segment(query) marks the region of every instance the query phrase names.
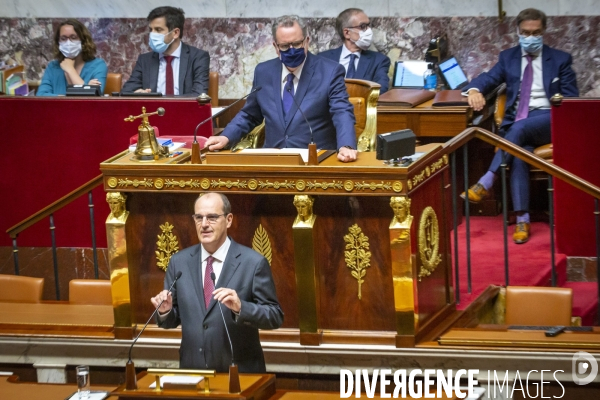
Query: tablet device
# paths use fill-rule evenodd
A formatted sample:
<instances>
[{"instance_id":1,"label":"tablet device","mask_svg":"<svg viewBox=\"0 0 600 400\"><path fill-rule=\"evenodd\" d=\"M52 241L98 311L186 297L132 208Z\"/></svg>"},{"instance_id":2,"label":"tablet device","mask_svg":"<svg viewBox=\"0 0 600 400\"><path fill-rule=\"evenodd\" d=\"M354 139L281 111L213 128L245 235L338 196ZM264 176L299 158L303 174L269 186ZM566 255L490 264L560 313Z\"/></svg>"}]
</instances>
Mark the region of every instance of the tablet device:
<instances>
[{"instance_id":1,"label":"tablet device","mask_svg":"<svg viewBox=\"0 0 600 400\"><path fill-rule=\"evenodd\" d=\"M443 78L451 90L460 89L468 84L468 80L464 72L455 57L451 57L439 64L439 70Z\"/></svg>"},{"instance_id":2,"label":"tablet device","mask_svg":"<svg viewBox=\"0 0 600 400\"><path fill-rule=\"evenodd\" d=\"M424 74L427 69L429 63L425 61L396 61L394 70L393 83L393 88L422 89L424 86Z\"/></svg>"},{"instance_id":3,"label":"tablet device","mask_svg":"<svg viewBox=\"0 0 600 400\"><path fill-rule=\"evenodd\" d=\"M76 84L74 85L67 85L66 96L101 96L100 89L100 85L90 85Z\"/></svg>"}]
</instances>

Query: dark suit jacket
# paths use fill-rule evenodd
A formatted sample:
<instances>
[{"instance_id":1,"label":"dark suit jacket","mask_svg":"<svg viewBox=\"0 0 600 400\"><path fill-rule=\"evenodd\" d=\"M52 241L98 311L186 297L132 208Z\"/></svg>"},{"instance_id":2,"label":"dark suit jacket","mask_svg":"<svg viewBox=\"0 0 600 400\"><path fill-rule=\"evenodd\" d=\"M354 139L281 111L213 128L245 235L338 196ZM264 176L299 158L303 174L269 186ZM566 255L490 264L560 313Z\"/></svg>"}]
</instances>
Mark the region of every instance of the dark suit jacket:
<instances>
[{"instance_id":1,"label":"dark suit jacket","mask_svg":"<svg viewBox=\"0 0 600 400\"><path fill-rule=\"evenodd\" d=\"M179 89L180 95L198 96L203 93L208 93L209 71L210 57L207 52L186 44L182 42L179 75ZM122 92L133 92L139 89L145 89L150 88L152 92L157 92L157 86L159 67L159 54L155 52L148 52L140 55L128 81L124 84Z\"/></svg>"},{"instance_id":2,"label":"dark suit jacket","mask_svg":"<svg viewBox=\"0 0 600 400\"><path fill-rule=\"evenodd\" d=\"M507 97L506 108L507 112L502 126L514 122L515 117L514 106L519 94L521 81L521 68L522 54L520 45L500 52L498 63L488 72L481 74L462 90L467 91L471 88L476 88L483 94L488 93L502 83L507 85L506 91ZM559 93L566 97L575 97L579 95L575 74L571 67L572 59L571 54L544 45L542 52L542 70L544 89L549 100L554 94Z\"/></svg>"},{"instance_id":3,"label":"dark suit jacket","mask_svg":"<svg viewBox=\"0 0 600 400\"><path fill-rule=\"evenodd\" d=\"M181 324L182 330L182 340L180 350L180 368L203 369L214 369L221 372L228 371L228 367L231 363L231 351L219 307L215 300L212 300L207 311L204 305L204 299L201 266L201 244L183 250L173 255L170 260L164 282L164 288L168 290L178 271L182 271L182 275L173 291L173 308L164 321L158 325L164 328L174 328ZM262 256L253 250L232 241L216 286L227 287L236 291L242 303L239 317L235 321L233 312L223 305L223 311L232 342L235 359L240 372L265 372L265 364L258 329L275 329L282 325L283 313L279 305L268 261Z\"/></svg>"},{"instance_id":4,"label":"dark suit jacket","mask_svg":"<svg viewBox=\"0 0 600 400\"><path fill-rule=\"evenodd\" d=\"M354 78L359 79L367 80L381 84L380 94L382 94L389 89L389 78L388 74L390 67L390 59L385 55L381 53L368 50L363 50L359 59L358 66ZM342 46L319 53L318 55L325 57L339 63L342 50Z\"/></svg>"},{"instance_id":5,"label":"dark suit jacket","mask_svg":"<svg viewBox=\"0 0 600 400\"><path fill-rule=\"evenodd\" d=\"M301 108L312 128L315 142L320 149L338 150L341 146L349 146L356 149L355 119L353 106L349 102L344 80L345 69L338 63L314 55L309 52L303 68L294 98ZM306 148L310 141L310 130L297 106L293 104L286 118L283 113L282 96L282 64L279 57L256 65L253 87L261 86L262 90L248 97L245 105L224 130L222 135L228 137L232 145L238 142L246 134L265 119L265 148Z\"/></svg>"}]
</instances>

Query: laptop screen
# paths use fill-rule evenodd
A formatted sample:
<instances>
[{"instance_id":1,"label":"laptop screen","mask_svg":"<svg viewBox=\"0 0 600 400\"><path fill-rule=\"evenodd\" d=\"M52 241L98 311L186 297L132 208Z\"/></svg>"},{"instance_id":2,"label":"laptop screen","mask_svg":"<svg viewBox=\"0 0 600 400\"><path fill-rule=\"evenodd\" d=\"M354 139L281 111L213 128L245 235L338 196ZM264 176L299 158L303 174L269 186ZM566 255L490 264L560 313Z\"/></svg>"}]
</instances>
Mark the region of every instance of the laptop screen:
<instances>
[{"instance_id":1,"label":"laptop screen","mask_svg":"<svg viewBox=\"0 0 600 400\"><path fill-rule=\"evenodd\" d=\"M439 69L441 73L451 90L460 89L468 83L468 80L464 72L458 63L455 57L452 57L439 64Z\"/></svg>"},{"instance_id":2,"label":"laptop screen","mask_svg":"<svg viewBox=\"0 0 600 400\"><path fill-rule=\"evenodd\" d=\"M427 69L428 63L425 61L396 61L393 79L393 88L423 88L424 84L424 74Z\"/></svg>"}]
</instances>

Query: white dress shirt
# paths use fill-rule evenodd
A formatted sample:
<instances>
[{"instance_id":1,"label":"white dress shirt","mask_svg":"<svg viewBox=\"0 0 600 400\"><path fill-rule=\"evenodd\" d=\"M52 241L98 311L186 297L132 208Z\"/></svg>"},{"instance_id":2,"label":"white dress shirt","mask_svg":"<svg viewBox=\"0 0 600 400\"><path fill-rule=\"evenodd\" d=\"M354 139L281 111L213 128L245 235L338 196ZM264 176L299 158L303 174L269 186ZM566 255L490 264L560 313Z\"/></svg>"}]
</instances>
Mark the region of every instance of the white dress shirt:
<instances>
[{"instance_id":1,"label":"white dress shirt","mask_svg":"<svg viewBox=\"0 0 600 400\"><path fill-rule=\"evenodd\" d=\"M282 66L282 77L281 96L283 99L283 95L287 81L287 76L291 73L295 76L293 81L294 87L294 94L296 93L299 81L302 71L304 65L306 61L306 60L293 72L289 71L283 63Z\"/></svg>"},{"instance_id":2,"label":"white dress shirt","mask_svg":"<svg viewBox=\"0 0 600 400\"><path fill-rule=\"evenodd\" d=\"M542 49L537 53L532 53L533 80L531 90L529 106L529 110L538 109L550 109L550 103L544 90L542 64ZM524 72L527 65L526 52L522 50L521 77L522 82ZM515 110L518 109L518 100L515 104Z\"/></svg>"},{"instance_id":3,"label":"white dress shirt","mask_svg":"<svg viewBox=\"0 0 600 400\"><path fill-rule=\"evenodd\" d=\"M345 43L342 47L339 63L344 66L347 74L349 63L350 63L350 59L349 55L352 54L356 55L355 62L355 71L357 71L358 67L359 60L361 55L360 51L356 52L352 52L346 48Z\"/></svg>"},{"instance_id":4,"label":"white dress shirt","mask_svg":"<svg viewBox=\"0 0 600 400\"><path fill-rule=\"evenodd\" d=\"M179 95L179 76L181 52L182 46L180 41L178 48L171 54L174 58L171 62L173 73L174 95ZM159 60L159 68L157 86L157 91L166 96L166 71L167 63L164 57L164 53L161 53Z\"/></svg>"},{"instance_id":5,"label":"white dress shirt","mask_svg":"<svg viewBox=\"0 0 600 400\"><path fill-rule=\"evenodd\" d=\"M215 288L218 281L223 267L223 263L228 252L231 242L228 236L225 242L212 254L206 251L202 245L201 248L201 256L202 280L202 284L204 284L204 280L206 269L207 259L210 255L214 258L212 266L216 277L215 282Z\"/></svg>"}]
</instances>

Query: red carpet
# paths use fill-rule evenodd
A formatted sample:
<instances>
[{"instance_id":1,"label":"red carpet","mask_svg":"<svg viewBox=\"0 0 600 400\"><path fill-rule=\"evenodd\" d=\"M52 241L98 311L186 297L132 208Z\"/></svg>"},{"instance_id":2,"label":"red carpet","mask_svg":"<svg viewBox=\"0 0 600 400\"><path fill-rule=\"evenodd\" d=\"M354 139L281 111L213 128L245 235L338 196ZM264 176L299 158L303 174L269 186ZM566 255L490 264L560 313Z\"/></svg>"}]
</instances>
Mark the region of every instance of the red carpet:
<instances>
[{"instance_id":1,"label":"red carpet","mask_svg":"<svg viewBox=\"0 0 600 400\"><path fill-rule=\"evenodd\" d=\"M505 285L504 268L504 249L502 216L496 217L474 217L470 218L472 292L468 293L467 289L466 224L464 220L458 228L459 244L460 303L457 308L463 309L475 299L489 284ZM541 222L532 223L530 240L526 244L517 245L511 240L515 225L508 225L508 231L509 285L549 286L551 281L550 232L548 224ZM559 254L555 254L555 262L557 266L558 285L563 287L566 282L566 256ZM453 244L454 238L452 231L451 240ZM582 293L575 293L576 298ZM595 294L592 298L596 300Z\"/></svg>"}]
</instances>

